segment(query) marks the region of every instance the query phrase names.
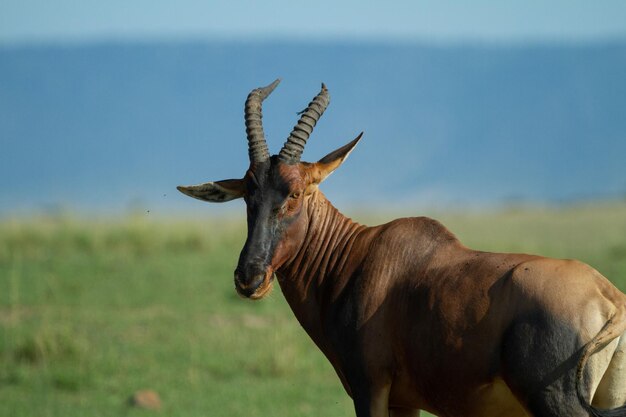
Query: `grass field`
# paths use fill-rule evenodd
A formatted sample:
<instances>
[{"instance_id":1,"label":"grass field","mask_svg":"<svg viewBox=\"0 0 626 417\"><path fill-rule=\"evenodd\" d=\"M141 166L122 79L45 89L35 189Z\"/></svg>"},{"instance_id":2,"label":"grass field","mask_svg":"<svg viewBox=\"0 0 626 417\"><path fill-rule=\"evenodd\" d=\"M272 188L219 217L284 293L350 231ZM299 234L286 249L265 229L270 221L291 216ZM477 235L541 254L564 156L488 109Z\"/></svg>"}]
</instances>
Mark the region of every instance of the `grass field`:
<instances>
[{"instance_id":1,"label":"grass field","mask_svg":"<svg viewBox=\"0 0 626 417\"><path fill-rule=\"evenodd\" d=\"M211 217L209 209L205 219L199 222L152 220L145 216L97 222L62 217L0 221L0 416L20 417L25 416L145 416L158 413L129 407L127 399L138 389L154 389L161 397L164 404L159 416L353 416L351 402L328 363L299 326L277 288L269 298L259 302L244 301L235 294L231 275L246 234L243 224ZM591 264L626 291L626 204L612 204L571 208L511 210L497 213L437 216L468 245L483 250L527 252L565 258L577 258ZM385 216L363 216L368 224L391 219Z\"/></svg>"}]
</instances>

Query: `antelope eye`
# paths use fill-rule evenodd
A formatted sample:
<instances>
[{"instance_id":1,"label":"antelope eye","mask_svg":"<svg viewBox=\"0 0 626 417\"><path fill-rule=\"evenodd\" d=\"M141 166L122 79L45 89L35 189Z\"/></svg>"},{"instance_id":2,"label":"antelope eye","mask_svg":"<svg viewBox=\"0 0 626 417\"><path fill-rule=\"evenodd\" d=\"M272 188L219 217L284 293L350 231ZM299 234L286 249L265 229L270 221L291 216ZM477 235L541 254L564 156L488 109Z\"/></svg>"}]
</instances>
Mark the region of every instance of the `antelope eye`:
<instances>
[{"instance_id":1,"label":"antelope eye","mask_svg":"<svg viewBox=\"0 0 626 417\"><path fill-rule=\"evenodd\" d=\"M291 199L298 199L300 197L301 193L299 192L295 192L293 193L288 197Z\"/></svg>"}]
</instances>

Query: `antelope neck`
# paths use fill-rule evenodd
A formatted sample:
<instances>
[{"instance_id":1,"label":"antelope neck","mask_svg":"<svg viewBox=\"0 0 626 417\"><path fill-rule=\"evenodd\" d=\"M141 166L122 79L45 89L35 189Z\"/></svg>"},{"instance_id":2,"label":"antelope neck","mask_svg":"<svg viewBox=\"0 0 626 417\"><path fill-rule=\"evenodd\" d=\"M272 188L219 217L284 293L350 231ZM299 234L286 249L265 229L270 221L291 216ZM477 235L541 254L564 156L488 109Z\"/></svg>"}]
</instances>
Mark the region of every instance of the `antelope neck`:
<instances>
[{"instance_id":1,"label":"antelope neck","mask_svg":"<svg viewBox=\"0 0 626 417\"><path fill-rule=\"evenodd\" d=\"M316 191L310 198L307 209L308 221L306 234L303 243L296 254L277 271L280 284L287 297L296 296L302 300L311 296L317 297L317 292L324 287L330 286L334 287L338 282L327 282L330 280L335 281L343 277L349 277L353 271L347 271L347 268L352 268L361 262L354 262L359 255L352 250L360 235L367 227L353 221L338 211L326 198L320 191Z\"/></svg>"}]
</instances>

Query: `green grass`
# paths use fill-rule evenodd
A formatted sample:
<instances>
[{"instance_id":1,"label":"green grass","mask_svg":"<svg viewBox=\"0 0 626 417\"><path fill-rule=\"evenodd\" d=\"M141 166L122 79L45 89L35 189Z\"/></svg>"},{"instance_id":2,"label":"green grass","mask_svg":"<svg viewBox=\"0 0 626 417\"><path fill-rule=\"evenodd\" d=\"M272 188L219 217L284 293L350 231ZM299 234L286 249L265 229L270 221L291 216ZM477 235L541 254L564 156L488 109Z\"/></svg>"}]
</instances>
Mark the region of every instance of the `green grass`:
<instances>
[{"instance_id":1,"label":"green grass","mask_svg":"<svg viewBox=\"0 0 626 417\"><path fill-rule=\"evenodd\" d=\"M169 221L132 217L126 219L95 223L71 218L0 220L0 416L147 416L153 412L128 407L128 398L140 388L158 391L164 403L160 415L198 416L353 416L352 405L329 364L300 328L278 289L263 302L244 301L235 294L231 276L246 233L242 223L207 217L201 221ZM548 210L511 210L497 213L465 215L436 215L468 245L483 250L514 251L580 259L594 266L626 291L626 204L611 205ZM370 223L390 219L379 216L365 216Z\"/></svg>"}]
</instances>

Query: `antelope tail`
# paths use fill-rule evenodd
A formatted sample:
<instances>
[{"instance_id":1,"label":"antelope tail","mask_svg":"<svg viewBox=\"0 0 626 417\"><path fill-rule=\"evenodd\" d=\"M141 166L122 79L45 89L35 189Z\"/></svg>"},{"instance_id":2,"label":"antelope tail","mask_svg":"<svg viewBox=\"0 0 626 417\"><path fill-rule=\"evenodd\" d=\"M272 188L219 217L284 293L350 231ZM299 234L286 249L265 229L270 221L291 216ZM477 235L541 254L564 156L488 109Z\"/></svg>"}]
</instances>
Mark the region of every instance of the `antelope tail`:
<instances>
[{"instance_id":1,"label":"antelope tail","mask_svg":"<svg viewBox=\"0 0 626 417\"><path fill-rule=\"evenodd\" d=\"M577 366L576 383L576 390L579 402L589 413L593 417L626 417L626 405L613 409L600 409L591 405L591 398L586 398L587 393L583 390L583 374L585 366L590 356L603 348L611 341L622 334L626 329L626 311L623 309L607 321L603 327L596 335L593 339L584 346Z\"/></svg>"}]
</instances>

